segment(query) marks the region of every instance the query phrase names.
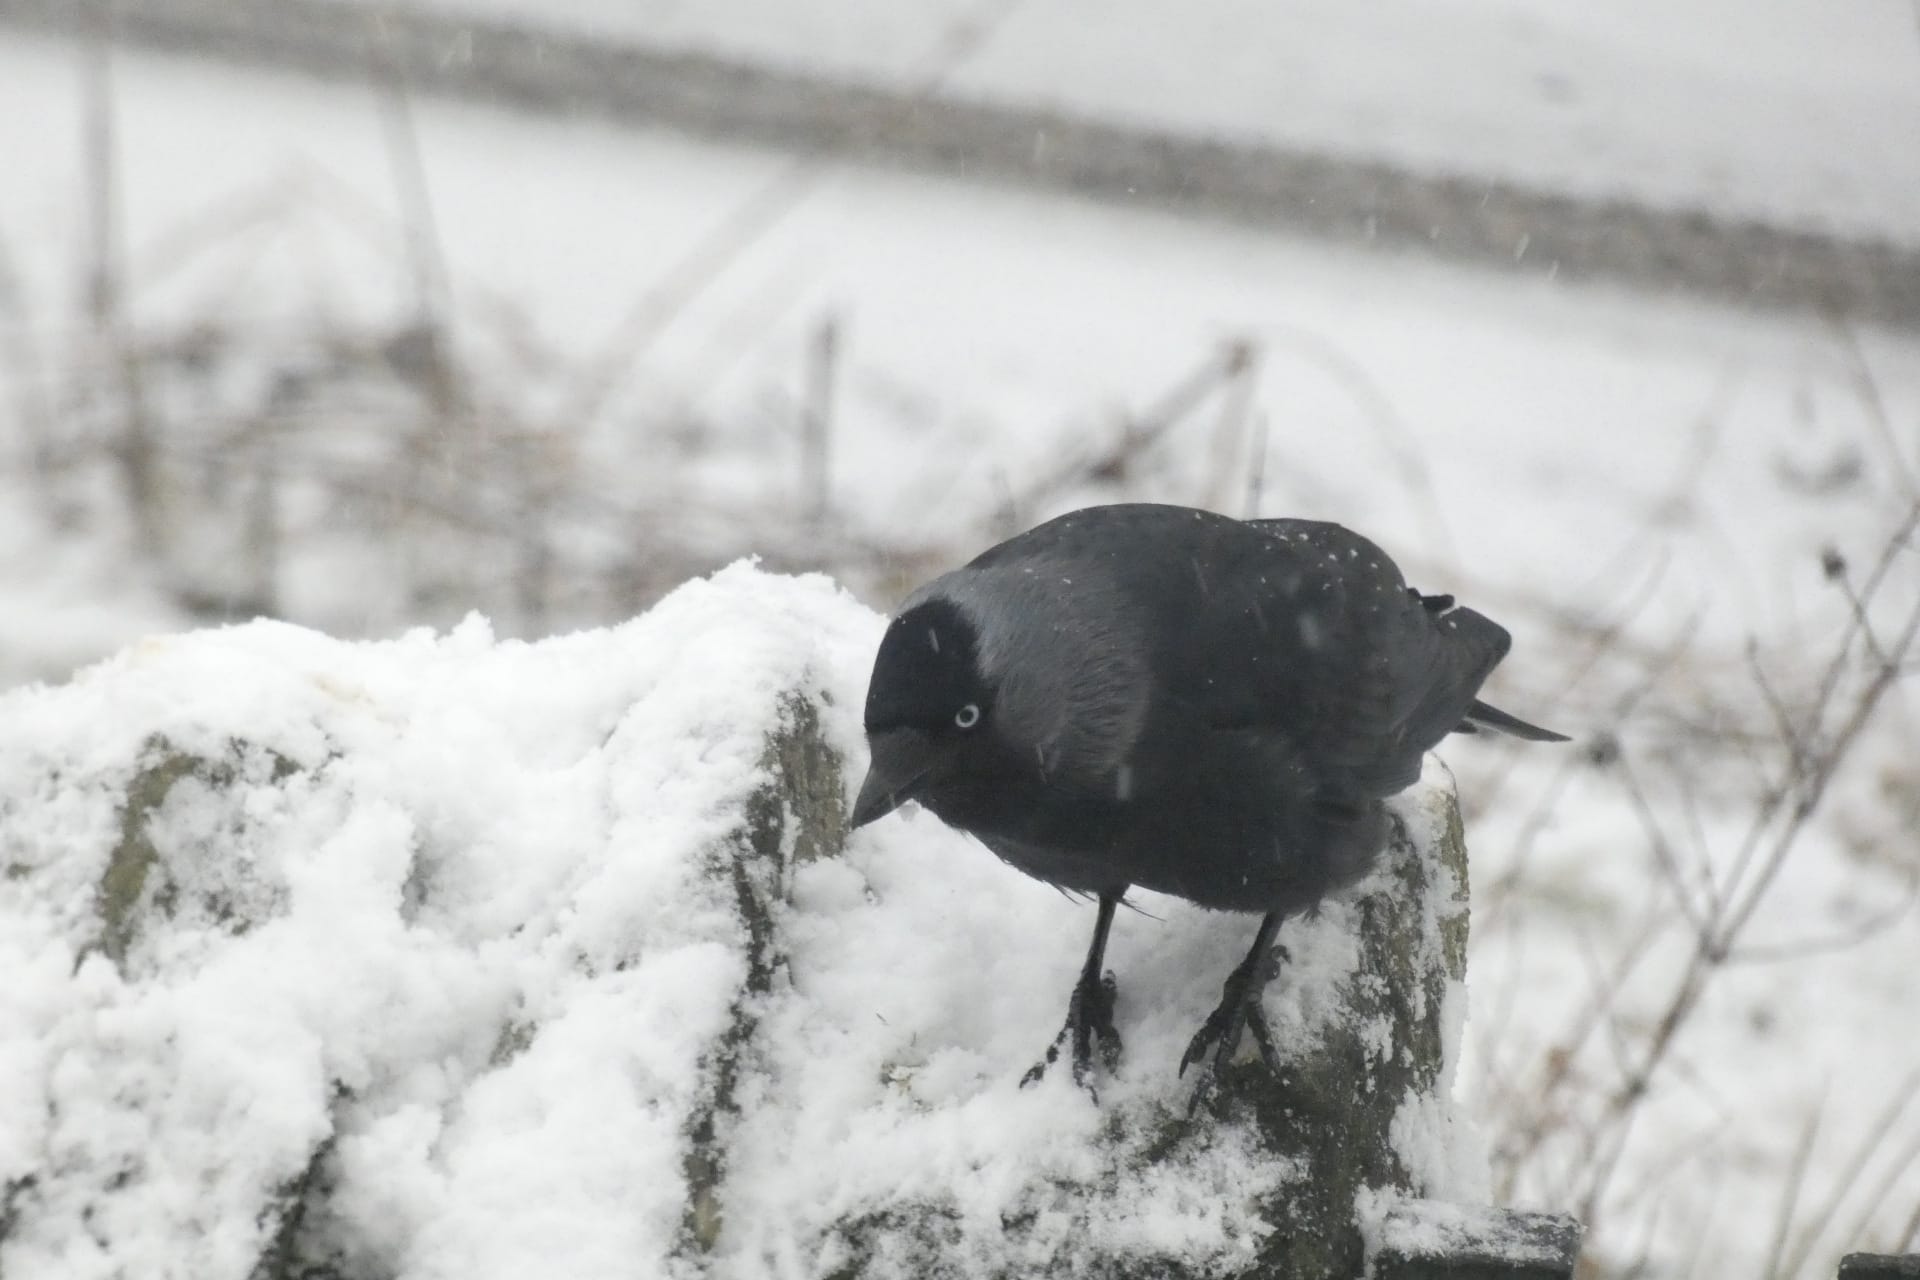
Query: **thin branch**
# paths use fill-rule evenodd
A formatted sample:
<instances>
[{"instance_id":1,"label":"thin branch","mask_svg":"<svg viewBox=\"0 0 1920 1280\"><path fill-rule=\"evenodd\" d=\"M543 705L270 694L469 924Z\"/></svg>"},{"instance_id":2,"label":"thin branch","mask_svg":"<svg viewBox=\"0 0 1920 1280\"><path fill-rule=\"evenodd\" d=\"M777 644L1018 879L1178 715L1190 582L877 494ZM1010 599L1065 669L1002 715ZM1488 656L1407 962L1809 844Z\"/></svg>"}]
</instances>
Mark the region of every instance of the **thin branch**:
<instances>
[{"instance_id":1,"label":"thin branch","mask_svg":"<svg viewBox=\"0 0 1920 1280\"><path fill-rule=\"evenodd\" d=\"M1263 410L1252 414L1252 439L1249 452L1249 468L1242 512L1244 519L1258 518L1263 502L1263 493L1268 450L1269 417Z\"/></svg>"},{"instance_id":2,"label":"thin branch","mask_svg":"<svg viewBox=\"0 0 1920 1280\"><path fill-rule=\"evenodd\" d=\"M1825 1230L1837 1220L1839 1210L1847 1195L1860 1182L1875 1153L1885 1146L1920 1091L1920 1070L1910 1074L1866 1128L1862 1141L1842 1167L1842 1173L1835 1179L1832 1191L1809 1217L1809 1228L1802 1231L1782 1273L1789 1276L1799 1274ZM1871 1201L1874 1206L1885 1196L1883 1191ZM1842 1245L1850 1238L1842 1236Z\"/></svg>"},{"instance_id":3,"label":"thin branch","mask_svg":"<svg viewBox=\"0 0 1920 1280\"><path fill-rule=\"evenodd\" d=\"M1684 1269L1679 1274L1681 1280L1693 1280L1700 1272L1701 1265L1709 1250L1718 1216L1725 1183L1724 1166L1716 1163L1710 1167L1712 1175L1707 1204L1695 1229Z\"/></svg>"},{"instance_id":4,"label":"thin branch","mask_svg":"<svg viewBox=\"0 0 1920 1280\"><path fill-rule=\"evenodd\" d=\"M1729 947L1725 961L1728 965L1773 963L1801 960L1851 949L1889 930L1906 918L1920 898L1920 872L1909 873L1906 895L1895 907L1875 914L1853 928L1845 931L1778 942L1760 943Z\"/></svg>"},{"instance_id":5,"label":"thin branch","mask_svg":"<svg viewBox=\"0 0 1920 1280\"><path fill-rule=\"evenodd\" d=\"M1791 771L1796 774L1800 772L1807 756L1807 747L1798 728L1767 675L1759 656L1757 640L1749 640L1745 653L1748 669L1756 687L1774 720L1775 727L1781 738L1788 745L1791 756Z\"/></svg>"},{"instance_id":6,"label":"thin branch","mask_svg":"<svg viewBox=\"0 0 1920 1280\"><path fill-rule=\"evenodd\" d=\"M1810 1114L1793 1151L1782 1190L1782 1201L1774 1216L1774 1231L1768 1252L1768 1263L1765 1280L1782 1280L1792 1272L1785 1268L1787 1244L1814 1143L1825 1116L1827 1093L1824 1088L1815 1107Z\"/></svg>"},{"instance_id":7,"label":"thin branch","mask_svg":"<svg viewBox=\"0 0 1920 1280\"><path fill-rule=\"evenodd\" d=\"M1014 511L1025 514L1044 506L1060 493L1092 478L1113 480L1124 476L1139 458L1215 396L1228 392L1254 355L1251 345L1240 339L1230 339L1208 354L1200 364L1162 393L1146 409L1124 421L1116 435L1092 452L1080 446L1067 450L1061 458L1047 466L1014 497Z\"/></svg>"},{"instance_id":8,"label":"thin branch","mask_svg":"<svg viewBox=\"0 0 1920 1280\"><path fill-rule=\"evenodd\" d=\"M445 254L426 173L404 68L390 56L380 35L378 15L369 15L366 47L369 69L379 95L380 119L401 212L407 263L410 268L415 317L404 370L425 392L436 413L429 428L471 424L448 345L451 288Z\"/></svg>"},{"instance_id":9,"label":"thin branch","mask_svg":"<svg viewBox=\"0 0 1920 1280\"><path fill-rule=\"evenodd\" d=\"M1895 1188L1910 1179L1913 1169L1920 1166L1920 1131L1896 1151L1858 1210L1835 1235L1842 1242L1857 1240L1864 1234L1872 1218ZM1905 1234L1910 1238L1913 1232L1910 1228Z\"/></svg>"},{"instance_id":10,"label":"thin branch","mask_svg":"<svg viewBox=\"0 0 1920 1280\"><path fill-rule=\"evenodd\" d=\"M1901 445L1879 385L1860 342L1857 328L1842 315L1834 314L1832 322L1858 396L1879 439L1888 468L1908 499L1920 501L1920 490ZM1916 0L1916 13L1920 15L1920 0Z\"/></svg>"},{"instance_id":11,"label":"thin branch","mask_svg":"<svg viewBox=\"0 0 1920 1280\"><path fill-rule=\"evenodd\" d=\"M1899 674L1899 664L1888 660L1880 665L1864 691L1855 699L1852 710L1812 773L1804 782L1799 798L1795 802L1788 827L1777 837L1755 881L1740 904L1723 921L1719 951L1723 954L1752 916L1803 827L1817 809L1833 779L1883 697ZM1902 656L1911 649L1920 633L1920 606L1915 607L1902 629L1894 647Z\"/></svg>"},{"instance_id":12,"label":"thin branch","mask_svg":"<svg viewBox=\"0 0 1920 1280\"><path fill-rule=\"evenodd\" d=\"M707 230L656 281L653 286L616 325L558 418L578 426L597 421L622 386L629 371L675 320L747 252L785 221L807 199L836 159L857 151L861 142L887 123L887 119L863 119L839 138L792 157ZM908 103L932 98L1025 0L986 0L943 31L909 78Z\"/></svg>"},{"instance_id":13,"label":"thin branch","mask_svg":"<svg viewBox=\"0 0 1920 1280\"><path fill-rule=\"evenodd\" d=\"M809 520L816 524L826 521L831 503L830 460L836 379L841 357L841 324L831 313L820 320L807 347L801 414L801 474L802 505Z\"/></svg>"},{"instance_id":14,"label":"thin branch","mask_svg":"<svg viewBox=\"0 0 1920 1280\"><path fill-rule=\"evenodd\" d=\"M1213 474L1209 479L1199 505L1218 510L1226 509L1237 461L1249 445L1248 437L1256 430L1254 403L1260 380L1260 353L1257 345L1247 341L1245 357L1224 389L1213 433Z\"/></svg>"},{"instance_id":15,"label":"thin branch","mask_svg":"<svg viewBox=\"0 0 1920 1280\"><path fill-rule=\"evenodd\" d=\"M1670 844L1628 759L1624 756L1616 763L1616 772L1639 820L1656 863L1682 913L1698 936L1705 936L1709 928L1708 909L1697 906Z\"/></svg>"},{"instance_id":16,"label":"thin branch","mask_svg":"<svg viewBox=\"0 0 1920 1280\"><path fill-rule=\"evenodd\" d=\"M1894 1251L1903 1253L1920 1249L1920 1197L1916 1197L1914 1211L1898 1234L1894 1239L1893 1245Z\"/></svg>"},{"instance_id":17,"label":"thin branch","mask_svg":"<svg viewBox=\"0 0 1920 1280\"><path fill-rule=\"evenodd\" d=\"M129 329L126 306L116 108L112 58L115 18L106 0L94 0L86 9L87 44L83 90L83 149L88 183L90 260L85 288L87 314L105 363L111 368L119 397L119 429L112 448L128 510L132 517L136 556L149 557L159 553L167 529L162 515L158 455L136 341Z\"/></svg>"},{"instance_id":18,"label":"thin branch","mask_svg":"<svg viewBox=\"0 0 1920 1280\"><path fill-rule=\"evenodd\" d=\"M1900 553L1909 548L1910 540L1920 523L1920 501L1916 501L1893 535L1887 541L1866 581L1857 591L1862 600L1875 599L1887 573ZM1840 678L1848 668L1847 655L1853 633L1849 630L1847 643L1843 644L1827 668L1813 703L1818 708L1825 708ZM1853 621L1855 628L1859 625L1862 614L1856 611ZM1845 574L1844 561L1840 573Z\"/></svg>"},{"instance_id":19,"label":"thin branch","mask_svg":"<svg viewBox=\"0 0 1920 1280\"><path fill-rule=\"evenodd\" d=\"M1420 437L1365 366L1321 333L1301 326L1273 326L1267 331L1276 335L1276 343L1323 371L1348 397L1373 431L1404 490L1421 512L1427 544L1443 563L1455 564L1460 559Z\"/></svg>"},{"instance_id":20,"label":"thin branch","mask_svg":"<svg viewBox=\"0 0 1920 1280\"><path fill-rule=\"evenodd\" d=\"M1600 1127L1602 1139L1593 1162L1582 1211L1591 1220L1625 1151L1643 1098L1656 1072L1668 1059L1681 1029L1698 1002L1713 972L1725 963L1730 948L1752 918L1839 769L1899 672L1898 661L1881 661L1865 685L1852 697L1843 723L1789 785L1764 795L1738 856L1735 871L1712 903L1707 922L1647 1041L1640 1061L1606 1103ZM1838 672L1852 666L1858 617L1840 643L1824 680L1813 723L1818 724L1841 680ZM1861 598L1871 600L1920 519L1919 503L1888 542ZM1891 650L1901 660L1920 636L1920 606L1916 606Z\"/></svg>"}]
</instances>

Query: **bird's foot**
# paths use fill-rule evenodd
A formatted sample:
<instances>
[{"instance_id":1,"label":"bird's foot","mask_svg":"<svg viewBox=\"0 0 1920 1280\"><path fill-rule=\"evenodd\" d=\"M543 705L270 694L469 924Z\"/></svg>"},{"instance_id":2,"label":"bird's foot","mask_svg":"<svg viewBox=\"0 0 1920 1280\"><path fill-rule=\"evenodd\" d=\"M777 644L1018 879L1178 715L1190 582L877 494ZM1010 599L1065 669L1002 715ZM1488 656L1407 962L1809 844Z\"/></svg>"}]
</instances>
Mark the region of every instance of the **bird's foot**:
<instances>
[{"instance_id":1,"label":"bird's foot","mask_svg":"<svg viewBox=\"0 0 1920 1280\"><path fill-rule=\"evenodd\" d=\"M1277 975L1280 964L1288 957L1284 948L1276 947L1262 957L1251 957L1228 976L1220 1004L1211 1012L1184 1052L1179 1069L1180 1076L1197 1063L1205 1064L1190 1107L1190 1114L1214 1096L1222 1071L1238 1052L1243 1034L1250 1032L1263 1064L1276 1075L1282 1074L1282 1065L1260 1001L1266 985Z\"/></svg>"},{"instance_id":2,"label":"bird's foot","mask_svg":"<svg viewBox=\"0 0 1920 1280\"><path fill-rule=\"evenodd\" d=\"M1041 1079L1058 1058L1063 1044L1069 1046L1074 1081L1090 1093L1094 1092L1092 1065L1096 1048L1102 1065L1109 1073L1117 1067L1122 1047L1120 1037L1112 1022L1117 996L1117 982L1110 970L1096 979L1087 974L1077 983L1070 1001L1066 1022L1046 1051L1044 1057L1024 1074L1021 1087L1032 1085Z\"/></svg>"}]
</instances>

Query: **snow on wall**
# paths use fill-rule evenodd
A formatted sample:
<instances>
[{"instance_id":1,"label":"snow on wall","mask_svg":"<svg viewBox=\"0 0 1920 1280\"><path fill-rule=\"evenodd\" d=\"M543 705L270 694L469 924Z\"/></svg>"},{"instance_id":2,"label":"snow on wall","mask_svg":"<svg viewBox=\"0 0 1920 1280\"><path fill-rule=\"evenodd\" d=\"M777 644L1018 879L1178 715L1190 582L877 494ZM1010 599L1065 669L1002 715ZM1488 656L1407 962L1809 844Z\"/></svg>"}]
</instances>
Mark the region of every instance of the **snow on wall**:
<instances>
[{"instance_id":1,"label":"snow on wall","mask_svg":"<svg viewBox=\"0 0 1920 1280\"><path fill-rule=\"evenodd\" d=\"M858 834L845 854L783 867L776 963L716 1134L725 1147L714 1221L690 1222L689 1148L758 951L718 852L733 846L792 694L813 705L827 746L860 761L858 707L881 620L822 578L781 578L742 564L680 590L631 624L529 644L495 641L484 622L361 645L270 622L147 641L57 687L28 687L0 703L0 1271L12 1280L125 1275L248 1278L295 1256L347 1276L815 1275L855 1264L874 1276L925 1269L890 1226L917 1214L950 1262L971 1273L1084 1270L1116 1255L1219 1270L1250 1262L1272 1230L1261 1204L1298 1166L1244 1124L1153 1156L1188 1095L1173 1076L1180 1051L1251 935L1253 922L1147 896L1114 930L1126 1061L1093 1102L1060 1071L1030 1090L1016 1082L1056 1029L1092 916L930 820L890 821ZM1294 963L1269 997L1274 1027L1291 1046L1309 1043L1357 963L1351 902L1283 931ZM1445 1103L1429 1097L1394 1134L1421 1192L1472 1198L1483 1193ZM1417 835L1447 794L1431 784L1401 807ZM1456 886L1440 877L1425 909L1436 938Z\"/></svg>"}]
</instances>

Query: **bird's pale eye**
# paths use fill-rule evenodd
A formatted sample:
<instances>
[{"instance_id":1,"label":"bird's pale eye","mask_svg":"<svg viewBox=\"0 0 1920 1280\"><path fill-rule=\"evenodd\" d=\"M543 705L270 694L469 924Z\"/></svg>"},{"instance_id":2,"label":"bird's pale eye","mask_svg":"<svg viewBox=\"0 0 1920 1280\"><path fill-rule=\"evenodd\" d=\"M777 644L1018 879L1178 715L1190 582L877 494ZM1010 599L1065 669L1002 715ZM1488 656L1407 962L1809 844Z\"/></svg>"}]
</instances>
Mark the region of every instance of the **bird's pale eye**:
<instances>
[{"instance_id":1,"label":"bird's pale eye","mask_svg":"<svg viewBox=\"0 0 1920 1280\"><path fill-rule=\"evenodd\" d=\"M979 706L973 703L969 703L962 706L956 713L954 722L957 727L964 730L973 728L979 721L981 714Z\"/></svg>"}]
</instances>

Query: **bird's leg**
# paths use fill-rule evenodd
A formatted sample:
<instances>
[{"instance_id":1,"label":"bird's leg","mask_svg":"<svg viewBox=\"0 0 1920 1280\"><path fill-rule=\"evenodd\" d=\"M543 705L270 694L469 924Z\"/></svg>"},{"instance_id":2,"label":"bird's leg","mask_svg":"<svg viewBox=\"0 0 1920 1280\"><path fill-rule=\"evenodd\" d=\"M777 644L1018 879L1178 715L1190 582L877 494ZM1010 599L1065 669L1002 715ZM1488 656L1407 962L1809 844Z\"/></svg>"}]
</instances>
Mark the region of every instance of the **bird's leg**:
<instances>
[{"instance_id":1,"label":"bird's leg","mask_svg":"<svg viewBox=\"0 0 1920 1280\"><path fill-rule=\"evenodd\" d=\"M1118 987L1112 974L1103 972L1104 950L1120 894L1100 894L1094 932L1083 967L1071 997L1066 1022L1041 1059L1022 1077L1022 1086L1036 1083L1057 1059L1063 1042L1070 1042L1073 1077L1078 1084L1091 1089L1091 1063L1096 1042L1103 1065L1110 1071L1117 1065L1122 1043L1112 1021Z\"/></svg>"},{"instance_id":2,"label":"bird's leg","mask_svg":"<svg viewBox=\"0 0 1920 1280\"><path fill-rule=\"evenodd\" d=\"M1263 990L1276 974L1285 951L1273 945L1282 918L1277 912L1264 916L1252 946L1243 961L1230 973L1224 985L1222 1000L1192 1039L1181 1060L1180 1074L1212 1052L1213 1060L1210 1076L1202 1086L1203 1093L1211 1089L1211 1081L1236 1053L1244 1030L1252 1033L1261 1056L1268 1068L1278 1074L1282 1068L1260 1003Z\"/></svg>"}]
</instances>

